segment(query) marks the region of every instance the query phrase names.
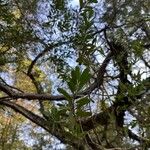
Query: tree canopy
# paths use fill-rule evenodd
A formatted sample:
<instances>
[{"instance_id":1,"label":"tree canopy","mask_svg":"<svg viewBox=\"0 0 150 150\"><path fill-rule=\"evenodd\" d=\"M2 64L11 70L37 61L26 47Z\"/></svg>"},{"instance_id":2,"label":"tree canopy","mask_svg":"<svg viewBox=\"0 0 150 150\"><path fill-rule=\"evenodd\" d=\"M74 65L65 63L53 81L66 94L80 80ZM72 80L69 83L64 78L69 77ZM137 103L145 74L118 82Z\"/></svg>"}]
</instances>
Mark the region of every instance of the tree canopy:
<instances>
[{"instance_id":1,"label":"tree canopy","mask_svg":"<svg viewBox=\"0 0 150 150\"><path fill-rule=\"evenodd\" d=\"M9 144L13 144L13 135L17 135L19 124L25 125L29 122L26 119L45 130L40 139L37 139L40 145L34 145L34 149L40 149L47 144L52 143L53 139L58 140L63 144L64 149L94 150L113 149L146 149L150 148L150 83L150 54L149 50L150 46L150 2L146 0L81 0L77 1L65 0L2 0L0 3L0 103L1 117L0 124L0 129L6 129L4 124L9 117L15 119L16 126L10 125L9 128L15 128L13 132L9 132L11 141ZM21 140L18 144L14 145L14 149L17 147L27 149ZM42 136L49 137L46 141ZM7 112L14 114L10 117ZM7 134L4 139L9 139ZM1 138L5 135L1 133ZM19 140L19 136L15 139ZM4 143L0 143L3 147ZM35 134L38 134L35 129ZM7 144L6 149L9 149ZM22 118L21 122L19 118Z\"/></svg>"}]
</instances>

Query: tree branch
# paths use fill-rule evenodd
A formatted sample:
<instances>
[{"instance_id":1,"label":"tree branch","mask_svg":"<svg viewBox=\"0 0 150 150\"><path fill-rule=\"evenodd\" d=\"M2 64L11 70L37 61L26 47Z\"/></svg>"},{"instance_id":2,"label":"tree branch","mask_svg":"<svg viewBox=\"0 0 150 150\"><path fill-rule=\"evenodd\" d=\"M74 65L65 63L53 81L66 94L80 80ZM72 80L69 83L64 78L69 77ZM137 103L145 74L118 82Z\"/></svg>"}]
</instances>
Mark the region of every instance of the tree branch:
<instances>
[{"instance_id":1,"label":"tree branch","mask_svg":"<svg viewBox=\"0 0 150 150\"><path fill-rule=\"evenodd\" d=\"M150 70L150 66L149 63L145 60L143 56L141 58L147 68L148 67Z\"/></svg>"},{"instance_id":2,"label":"tree branch","mask_svg":"<svg viewBox=\"0 0 150 150\"><path fill-rule=\"evenodd\" d=\"M42 101L43 100L60 101L65 100L65 97L62 95L57 95L57 96L46 94L39 94L23 93L19 93L15 91L11 88L8 86L1 83L0 84L0 90L7 94L12 98L17 98L15 99L19 98L31 100L36 100L34 99ZM106 68L108 64L111 59L112 53L109 53L106 57L101 66L98 72L97 78L94 83L93 83L86 89L82 92L78 94L75 98L79 98L83 96L83 95L90 94L93 90L101 85L102 85L103 81L104 74L106 73Z\"/></svg>"},{"instance_id":3,"label":"tree branch","mask_svg":"<svg viewBox=\"0 0 150 150\"><path fill-rule=\"evenodd\" d=\"M64 131L63 128L53 128L53 122L49 120L50 121L47 121L43 118L35 114L23 107L17 104L10 101L4 100L0 100L0 105L3 105L8 107L11 108L25 117L36 124L44 129L57 138L63 143L69 144L76 148L76 149L85 147L80 143L81 141L79 143L78 139L73 136L67 132Z\"/></svg>"},{"instance_id":4,"label":"tree branch","mask_svg":"<svg viewBox=\"0 0 150 150\"><path fill-rule=\"evenodd\" d=\"M41 127L47 131L49 131L49 128L47 128L47 123L45 119L35 114L21 106L17 104L7 100L0 100L0 105L3 105L11 108L17 112L21 114L25 117Z\"/></svg>"},{"instance_id":5,"label":"tree branch","mask_svg":"<svg viewBox=\"0 0 150 150\"><path fill-rule=\"evenodd\" d=\"M112 55L111 51L109 54L108 52L108 54L100 67L98 73L97 78L94 83L93 83L86 89L82 92L81 91L81 95L84 94L82 95L89 94L96 88L101 86L99 85L102 85L104 77L104 75L106 72L106 67L107 67L109 62L110 62Z\"/></svg>"},{"instance_id":6,"label":"tree branch","mask_svg":"<svg viewBox=\"0 0 150 150\"><path fill-rule=\"evenodd\" d=\"M128 136L132 139L139 142L140 144L144 144L145 146L150 147L150 139L147 139L139 136L134 133L129 129L128 130Z\"/></svg>"},{"instance_id":7,"label":"tree branch","mask_svg":"<svg viewBox=\"0 0 150 150\"><path fill-rule=\"evenodd\" d=\"M59 41L58 43L48 44L50 45L43 44L45 45L45 49L37 55L33 61L31 63L28 69L27 74L30 74L31 73L34 66L38 60L40 58L46 54L46 53L54 48L68 43L70 41L63 41L65 42Z\"/></svg>"}]
</instances>

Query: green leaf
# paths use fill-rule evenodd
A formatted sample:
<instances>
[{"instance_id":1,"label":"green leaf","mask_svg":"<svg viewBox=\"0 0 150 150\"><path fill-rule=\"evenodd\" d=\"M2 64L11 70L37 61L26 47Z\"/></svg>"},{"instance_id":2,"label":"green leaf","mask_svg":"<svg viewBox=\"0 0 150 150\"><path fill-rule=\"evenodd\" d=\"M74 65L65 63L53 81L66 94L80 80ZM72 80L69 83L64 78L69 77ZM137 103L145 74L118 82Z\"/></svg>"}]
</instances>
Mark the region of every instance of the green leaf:
<instances>
[{"instance_id":1,"label":"green leaf","mask_svg":"<svg viewBox=\"0 0 150 150\"><path fill-rule=\"evenodd\" d=\"M81 74L79 66L76 66L74 70L71 71L71 79L73 83L74 81L75 85L80 78Z\"/></svg>"},{"instance_id":2,"label":"green leaf","mask_svg":"<svg viewBox=\"0 0 150 150\"><path fill-rule=\"evenodd\" d=\"M68 117L67 113L66 113L68 109L66 108L59 110L58 113L59 115L64 117Z\"/></svg>"},{"instance_id":3,"label":"green leaf","mask_svg":"<svg viewBox=\"0 0 150 150\"><path fill-rule=\"evenodd\" d=\"M71 101L72 99L72 98L64 89L60 88L58 88L58 92L64 95L66 99L66 100Z\"/></svg>"},{"instance_id":4,"label":"green leaf","mask_svg":"<svg viewBox=\"0 0 150 150\"><path fill-rule=\"evenodd\" d=\"M134 49L134 54L139 57L141 57L143 53L143 49L144 51L142 44L141 42L140 44L140 42L136 40L137 41L134 41L130 44L132 44L133 51Z\"/></svg>"},{"instance_id":5,"label":"green leaf","mask_svg":"<svg viewBox=\"0 0 150 150\"><path fill-rule=\"evenodd\" d=\"M72 82L74 81L72 80L66 84L68 85L68 86L72 93L74 93L76 90L76 82Z\"/></svg>"},{"instance_id":6,"label":"green leaf","mask_svg":"<svg viewBox=\"0 0 150 150\"><path fill-rule=\"evenodd\" d=\"M50 27L51 23L50 22L47 22L42 24L44 28L45 27L47 27L45 28Z\"/></svg>"},{"instance_id":7,"label":"green leaf","mask_svg":"<svg viewBox=\"0 0 150 150\"><path fill-rule=\"evenodd\" d=\"M98 3L98 1L96 0L89 0L90 3Z\"/></svg>"},{"instance_id":8,"label":"green leaf","mask_svg":"<svg viewBox=\"0 0 150 150\"><path fill-rule=\"evenodd\" d=\"M134 119L130 124L132 129L136 127L137 123L136 119L135 121Z\"/></svg>"},{"instance_id":9,"label":"green leaf","mask_svg":"<svg viewBox=\"0 0 150 150\"><path fill-rule=\"evenodd\" d=\"M83 0L79 0L80 8L83 8L84 5Z\"/></svg>"},{"instance_id":10,"label":"green leaf","mask_svg":"<svg viewBox=\"0 0 150 150\"><path fill-rule=\"evenodd\" d=\"M81 74L79 66L76 66L75 70L76 76L79 81Z\"/></svg>"},{"instance_id":11,"label":"green leaf","mask_svg":"<svg viewBox=\"0 0 150 150\"><path fill-rule=\"evenodd\" d=\"M67 84L69 87L72 93L74 93L76 91L77 85L80 79L81 73L80 74L80 69L77 65L75 69L71 71L71 77L68 82Z\"/></svg>"},{"instance_id":12,"label":"green leaf","mask_svg":"<svg viewBox=\"0 0 150 150\"><path fill-rule=\"evenodd\" d=\"M77 109L76 115L79 117L88 117L92 115L92 113L91 112L87 112L80 109L78 111Z\"/></svg>"},{"instance_id":13,"label":"green leaf","mask_svg":"<svg viewBox=\"0 0 150 150\"><path fill-rule=\"evenodd\" d=\"M80 108L85 105L89 103L90 101L91 100L86 97L84 97L80 99L76 102L77 104L77 108Z\"/></svg>"},{"instance_id":14,"label":"green leaf","mask_svg":"<svg viewBox=\"0 0 150 150\"><path fill-rule=\"evenodd\" d=\"M51 117L49 118L56 122L57 120L58 122L60 118L60 114L59 116L58 111L56 107L54 106L53 106L50 111L44 112L45 115Z\"/></svg>"},{"instance_id":15,"label":"green leaf","mask_svg":"<svg viewBox=\"0 0 150 150\"><path fill-rule=\"evenodd\" d=\"M85 84L90 80L91 76L89 72L90 72L89 69L86 68L81 75L80 80L79 86L79 90L82 89Z\"/></svg>"},{"instance_id":16,"label":"green leaf","mask_svg":"<svg viewBox=\"0 0 150 150\"><path fill-rule=\"evenodd\" d=\"M88 16L89 19L93 17L94 13L94 11L92 7L88 6L85 8L87 8Z\"/></svg>"}]
</instances>

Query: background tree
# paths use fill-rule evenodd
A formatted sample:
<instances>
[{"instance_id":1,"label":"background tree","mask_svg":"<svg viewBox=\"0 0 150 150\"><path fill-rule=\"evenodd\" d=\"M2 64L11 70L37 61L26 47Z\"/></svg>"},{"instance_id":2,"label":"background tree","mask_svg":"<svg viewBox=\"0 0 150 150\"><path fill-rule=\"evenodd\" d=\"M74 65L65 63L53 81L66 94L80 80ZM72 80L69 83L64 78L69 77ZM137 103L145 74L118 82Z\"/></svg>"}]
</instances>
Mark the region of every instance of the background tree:
<instances>
[{"instance_id":1,"label":"background tree","mask_svg":"<svg viewBox=\"0 0 150 150\"><path fill-rule=\"evenodd\" d=\"M111 149L109 148L134 149L137 147L140 149L148 149L150 146L149 131L149 94L150 80L149 73L150 69L149 60L150 35L149 24L149 1L131 0L120 1L118 0L106 0L102 1L92 0L79 0L78 6L73 6L71 2L66 0L50 0L43 1L37 0L30 1L15 0L11 1L0 1L0 35L1 33L0 42L0 91L1 89L0 106L10 108L23 116L42 128L47 132L42 134L51 135L56 138L65 145L65 149ZM43 148L39 140L39 145L34 145L34 147ZM51 144L52 139L48 142Z\"/></svg>"}]
</instances>

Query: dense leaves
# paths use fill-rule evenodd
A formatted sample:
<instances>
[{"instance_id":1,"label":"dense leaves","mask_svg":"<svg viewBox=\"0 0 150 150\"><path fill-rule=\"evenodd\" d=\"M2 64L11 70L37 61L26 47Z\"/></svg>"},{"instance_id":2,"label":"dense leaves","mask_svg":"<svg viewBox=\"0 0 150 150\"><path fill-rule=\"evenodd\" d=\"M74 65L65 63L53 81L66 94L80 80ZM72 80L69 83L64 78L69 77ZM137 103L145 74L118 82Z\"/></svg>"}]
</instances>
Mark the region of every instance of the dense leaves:
<instances>
[{"instance_id":1,"label":"dense leaves","mask_svg":"<svg viewBox=\"0 0 150 150\"><path fill-rule=\"evenodd\" d=\"M0 102L0 109L5 112L1 117L0 128L2 129L1 136L3 140L8 139L9 143L0 142L2 149L10 148L15 149L61 149L120 149L150 149L150 140L149 127L150 121L149 117L150 107L149 101L150 77L149 51L150 45L150 36L149 23L150 19L149 12L149 1L131 0L105 0L101 1L95 0L79 0L78 2L67 0L39 0L25 1L10 0L6 1L0 1ZM33 136L28 135L33 141L22 142L26 137L22 129L24 129ZM14 116L6 117L9 111L19 113L19 116ZM7 122L10 118L16 120L8 126ZM19 121L20 115L25 117ZM63 145L57 145L59 140ZM15 129L13 132L7 128ZM27 124L27 119L31 122ZM25 129L25 126L31 129ZM23 133L22 137L18 136ZM33 127L33 132L30 131Z\"/></svg>"}]
</instances>

